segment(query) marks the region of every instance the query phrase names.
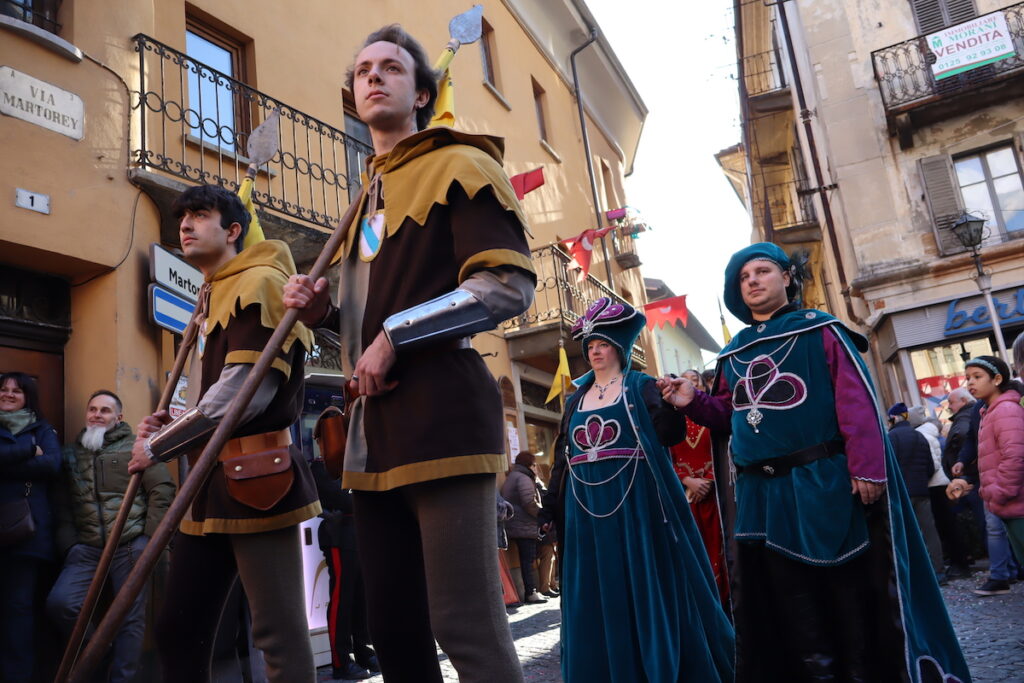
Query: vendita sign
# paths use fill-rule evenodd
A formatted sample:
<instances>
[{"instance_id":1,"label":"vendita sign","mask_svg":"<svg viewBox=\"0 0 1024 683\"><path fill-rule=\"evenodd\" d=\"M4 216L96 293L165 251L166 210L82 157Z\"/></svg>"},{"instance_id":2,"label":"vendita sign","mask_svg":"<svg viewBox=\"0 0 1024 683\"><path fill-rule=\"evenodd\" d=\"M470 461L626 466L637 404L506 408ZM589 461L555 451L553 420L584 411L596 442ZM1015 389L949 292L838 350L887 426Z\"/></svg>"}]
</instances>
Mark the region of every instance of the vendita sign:
<instances>
[{"instance_id":1,"label":"vendita sign","mask_svg":"<svg viewBox=\"0 0 1024 683\"><path fill-rule=\"evenodd\" d=\"M960 309L960 305L963 299L955 299L950 302L943 334L946 337L977 331L991 330L990 318L987 306L983 303L972 310L967 308ZM1000 327L1008 324L1024 322L1024 286L1015 292L1013 301L1009 303L995 300L995 307L999 317Z\"/></svg>"},{"instance_id":2,"label":"vendita sign","mask_svg":"<svg viewBox=\"0 0 1024 683\"><path fill-rule=\"evenodd\" d=\"M1015 51L1011 35L1008 29L1005 15L1001 12L996 12L941 30L926 37L927 45L937 59L932 65L934 79L939 80L1015 55Z\"/></svg>"}]
</instances>

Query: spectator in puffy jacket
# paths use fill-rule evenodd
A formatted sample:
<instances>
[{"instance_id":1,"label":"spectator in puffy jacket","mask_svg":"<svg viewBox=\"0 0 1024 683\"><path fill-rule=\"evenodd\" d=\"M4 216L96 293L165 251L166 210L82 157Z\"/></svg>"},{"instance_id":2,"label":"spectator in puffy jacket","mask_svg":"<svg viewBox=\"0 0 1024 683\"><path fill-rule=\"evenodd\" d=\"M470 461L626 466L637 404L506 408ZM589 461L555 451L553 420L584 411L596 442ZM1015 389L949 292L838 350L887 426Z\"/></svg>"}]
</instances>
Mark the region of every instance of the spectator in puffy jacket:
<instances>
[{"instance_id":1,"label":"spectator in puffy jacket","mask_svg":"<svg viewBox=\"0 0 1024 683\"><path fill-rule=\"evenodd\" d=\"M512 504L514 512L512 518L505 523L508 537L515 540L519 553L520 565L524 588L524 601L528 603L545 603L547 599L540 595L533 565L537 557L537 546L539 527L537 516L541 508L541 500L536 485L536 475L533 469L536 459L533 453L523 451L518 454L514 464L501 488L501 496Z\"/></svg>"},{"instance_id":2,"label":"spectator in puffy jacket","mask_svg":"<svg viewBox=\"0 0 1024 683\"><path fill-rule=\"evenodd\" d=\"M929 491L929 482L936 470L930 446L926 438L914 429L908 420L909 410L904 403L896 403L889 411L889 417L893 423L888 435L898 462L910 497L913 510L925 542L933 568L942 583L944 582L942 552L931 507Z\"/></svg>"},{"instance_id":3,"label":"spectator in puffy jacket","mask_svg":"<svg viewBox=\"0 0 1024 683\"><path fill-rule=\"evenodd\" d=\"M128 468L135 437L129 424L123 421L123 406L120 398L111 391L99 390L90 397L86 410L84 427L73 442L64 448L64 476L55 508L58 520L56 535L58 550L64 559L64 566L46 601L46 612L67 637L72 632L108 539L108 531L113 527L131 477ZM109 576L114 592L120 590L173 499L175 488L166 464L160 463L143 472L141 486L133 500L109 568ZM138 594L115 636L109 661L108 683L129 683L134 679L140 663L144 639L148 587Z\"/></svg>"},{"instance_id":4,"label":"spectator in puffy jacket","mask_svg":"<svg viewBox=\"0 0 1024 683\"><path fill-rule=\"evenodd\" d=\"M1019 561L1024 559L1024 408L1021 404L1021 385L1011 380L1009 368L1002 360L993 356L980 356L965 363L969 392L984 403L978 437L978 465L981 484L981 495L991 512L1004 521L1010 543Z\"/></svg>"},{"instance_id":5,"label":"spectator in puffy jacket","mask_svg":"<svg viewBox=\"0 0 1024 683\"><path fill-rule=\"evenodd\" d=\"M53 559L54 541L50 494L51 483L60 475L61 451L57 435L41 414L36 383L29 375L18 372L0 374L0 504L12 503L26 496L36 528L34 534L14 544L0 547L0 671L0 681L31 681L35 649L33 642L36 583L42 565Z\"/></svg>"}]
</instances>

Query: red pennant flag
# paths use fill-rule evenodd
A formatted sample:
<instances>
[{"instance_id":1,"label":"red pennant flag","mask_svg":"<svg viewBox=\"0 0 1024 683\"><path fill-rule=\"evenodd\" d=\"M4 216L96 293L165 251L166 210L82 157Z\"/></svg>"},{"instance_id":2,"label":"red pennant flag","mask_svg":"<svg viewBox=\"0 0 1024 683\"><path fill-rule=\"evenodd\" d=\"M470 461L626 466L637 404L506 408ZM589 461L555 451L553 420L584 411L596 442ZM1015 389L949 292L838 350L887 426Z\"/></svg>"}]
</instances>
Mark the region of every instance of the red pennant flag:
<instances>
[{"instance_id":1,"label":"red pennant flag","mask_svg":"<svg viewBox=\"0 0 1024 683\"><path fill-rule=\"evenodd\" d=\"M545 184L543 170L543 166L534 170L513 176L510 179L516 195L519 200L522 200L527 193Z\"/></svg>"},{"instance_id":2,"label":"red pennant flag","mask_svg":"<svg viewBox=\"0 0 1024 683\"><path fill-rule=\"evenodd\" d=\"M583 281L589 273L594 242L614 229L614 225L600 229L589 229L574 237L563 240L569 250L572 259L566 268L571 269L579 269L578 281Z\"/></svg>"},{"instance_id":3,"label":"red pennant flag","mask_svg":"<svg viewBox=\"0 0 1024 683\"><path fill-rule=\"evenodd\" d=\"M663 327L667 323L673 326L677 320L682 322L684 328L688 323L688 310L686 304L686 294L646 304L644 310L647 320L647 327L653 330L656 326Z\"/></svg>"}]
</instances>

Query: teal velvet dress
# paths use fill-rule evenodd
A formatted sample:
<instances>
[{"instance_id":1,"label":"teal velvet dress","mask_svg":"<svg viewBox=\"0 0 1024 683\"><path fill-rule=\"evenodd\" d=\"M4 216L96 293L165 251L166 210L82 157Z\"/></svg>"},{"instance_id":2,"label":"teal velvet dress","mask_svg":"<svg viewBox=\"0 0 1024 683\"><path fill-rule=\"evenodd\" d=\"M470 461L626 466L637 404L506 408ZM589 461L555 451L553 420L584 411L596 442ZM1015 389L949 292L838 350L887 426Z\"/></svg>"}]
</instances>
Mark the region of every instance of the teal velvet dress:
<instances>
[{"instance_id":1,"label":"teal velvet dress","mask_svg":"<svg viewBox=\"0 0 1024 683\"><path fill-rule=\"evenodd\" d=\"M659 442L642 397L641 385L654 379L640 373L629 372L619 399L610 405L594 410L577 410L568 418L563 457L568 457L564 478L565 529L563 533L562 630L562 674L566 683L712 681L733 680L733 630L720 605L707 556L667 451Z\"/></svg>"}]
</instances>

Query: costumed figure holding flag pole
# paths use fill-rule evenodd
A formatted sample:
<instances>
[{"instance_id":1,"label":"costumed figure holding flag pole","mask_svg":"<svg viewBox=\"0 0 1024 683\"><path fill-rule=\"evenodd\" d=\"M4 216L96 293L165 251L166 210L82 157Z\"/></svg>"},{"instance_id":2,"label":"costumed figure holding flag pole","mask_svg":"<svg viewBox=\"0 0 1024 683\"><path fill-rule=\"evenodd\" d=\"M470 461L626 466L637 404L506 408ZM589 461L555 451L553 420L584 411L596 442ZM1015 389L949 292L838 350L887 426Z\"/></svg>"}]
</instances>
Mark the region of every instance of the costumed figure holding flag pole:
<instances>
[{"instance_id":1,"label":"costumed figure holding flag pole","mask_svg":"<svg viewBox=\"0 0 1024 683\"><path fill-rule=\"evenodd\" d=\"M263 651L270 682L313 681L315 674L304 608L303 577L298 524L322 511L308 467L291 442L289 427L299 416L302 404L305 353L312 349L312 334L298 324L278 352L218 458L218 463L182 520L172 556L163 609L157 621L157 641L165 682L207 681L214 638L225 598L238 577L251 606L254 644ZM205 284L199 296L198 339L191 365L187 413L172 421L164 410L153 414L139 425L130 471L138 471L186 453L194 464L196 446L205 442L220 422L284 314L281 287L296 270L286 243L269 239L241 249L250 216L237 196L218 186L205 185L187 189L173 205L185 258L205 275Z\"/></svg>"},{"instance_id":2,"label":"costumed figure holding flag pole","mask_svg":"<svg viewBox=\"0 0 1024 683\"><path fill-rule=\"evenodd\" d=\"M525 234L525 218L502 166L503 140L429 125L437 96L437 76L420 45L398 25L372 32L360 50L347 77L359 116L369 127L376 155L368 159L357 226L336 256L340 263L339 307L331 303L327 281L296 275L286 287L285 300L311 326L340 330L342 366L361 396L352 405L342 486L353 489L357 545L365 579L371 636L386 682L441 682L434 639L445 651L463 681L520 683L522 676L503 603L496 547L495 476L507 469L500 395L495 380L470 342L470 335L496 327L501 321L521 313L532 303L535 281ZM479 38L480 7L467 18ZM455 44L470 42L456 34L462 14L451 24Z\"/></svg>"},{"instance_id":3,"label":"costumed figure holding flag pole","mask_svg":"<svg viewBox=\"0 0 1024 683\"><path fill-rule=\"evenodd\" d=\"M868 350L867 340L825 312L799 307L803 268L775 244L758 242L735 253L726 268L724 298L729 311L750 326L738 333L720 354L714 389L705 394L684 377L659 379L664 398L694 422L731 434L732 463L737 471L733 605L737 635L737 681L751 682L843 680L852 681L968 682L970 676L947 613L891 447L881 421L874 389L861 353Z\"/></svg>"}]
</instances>

